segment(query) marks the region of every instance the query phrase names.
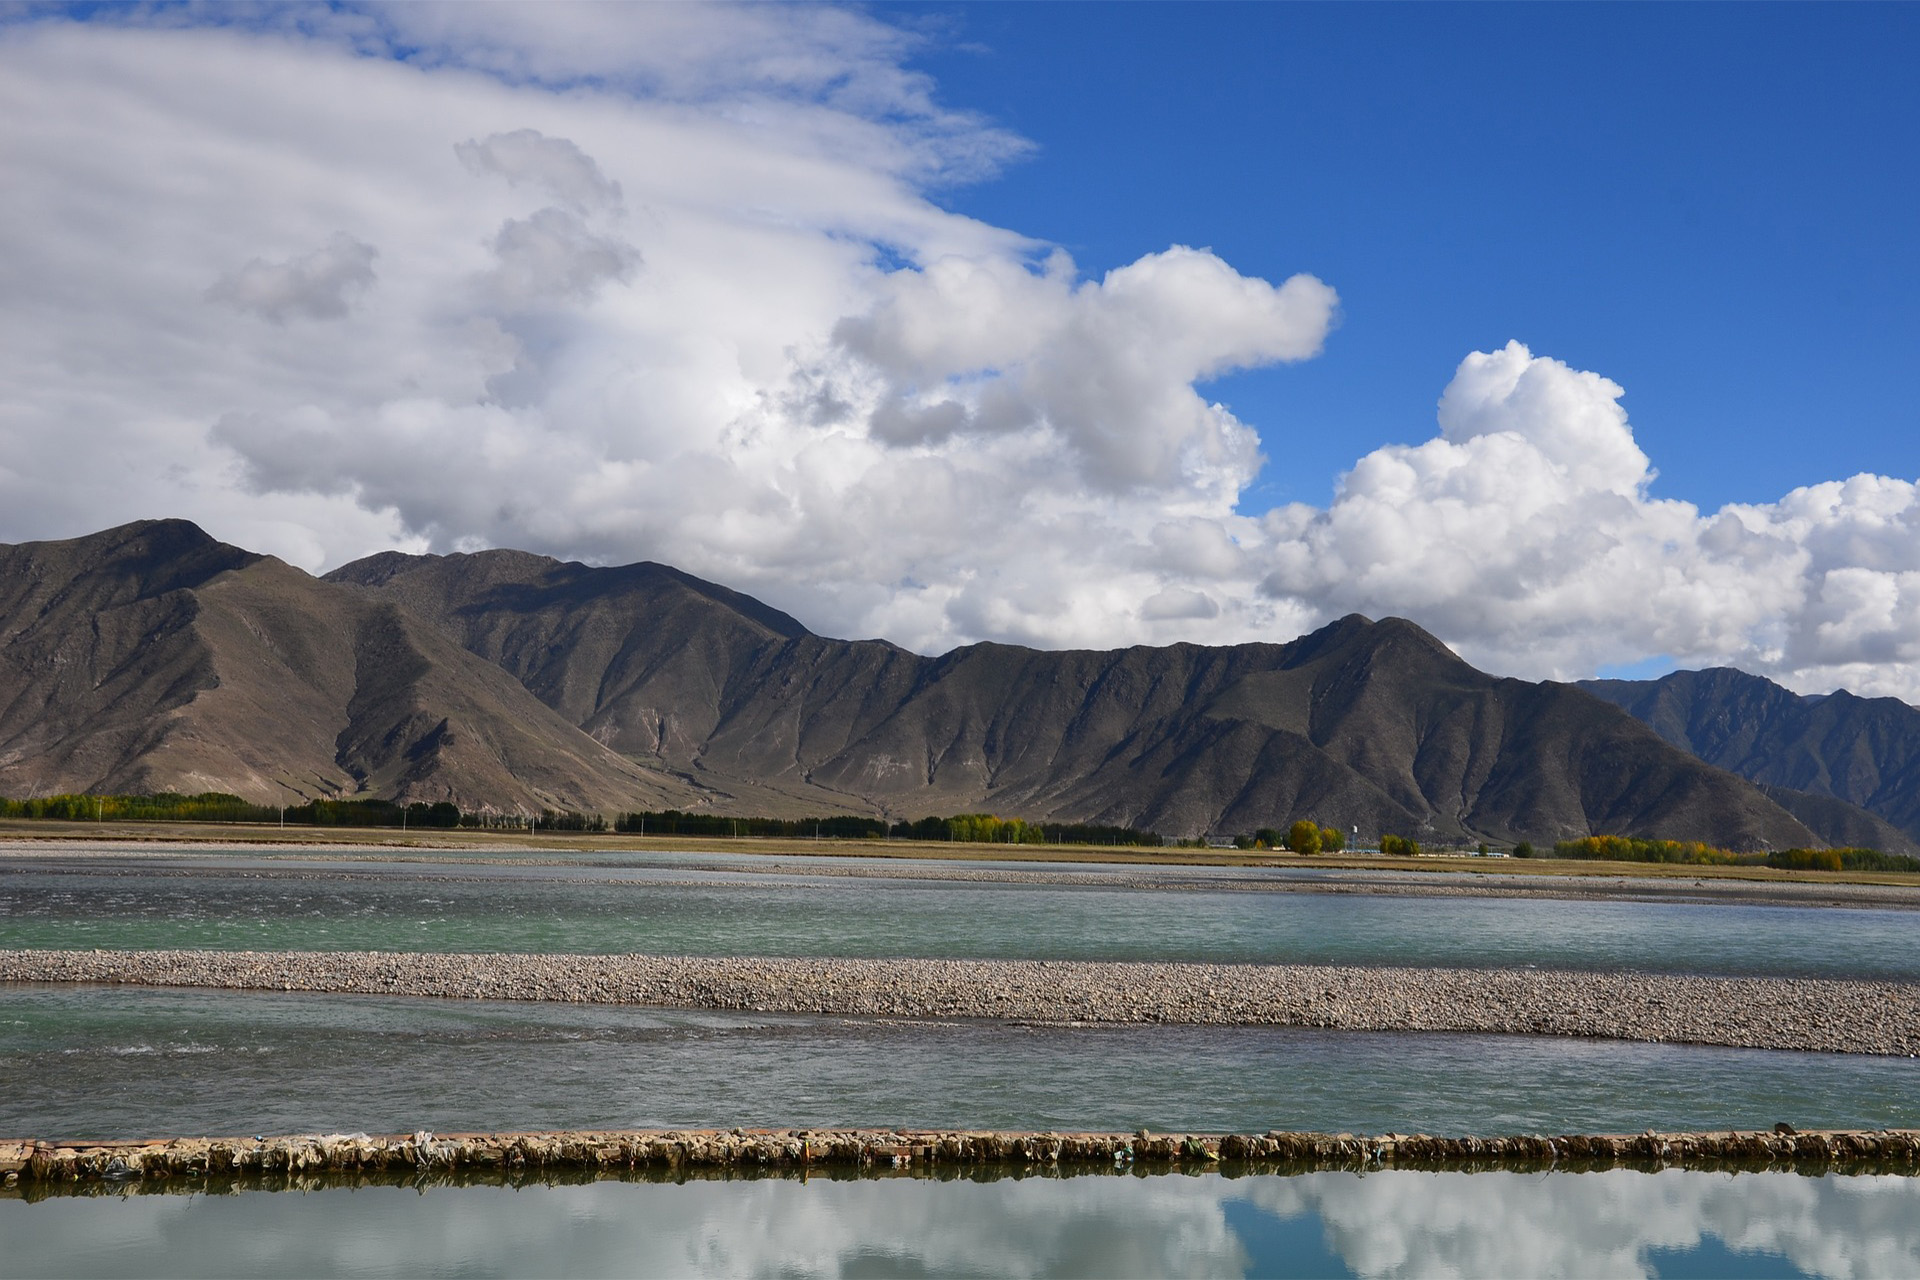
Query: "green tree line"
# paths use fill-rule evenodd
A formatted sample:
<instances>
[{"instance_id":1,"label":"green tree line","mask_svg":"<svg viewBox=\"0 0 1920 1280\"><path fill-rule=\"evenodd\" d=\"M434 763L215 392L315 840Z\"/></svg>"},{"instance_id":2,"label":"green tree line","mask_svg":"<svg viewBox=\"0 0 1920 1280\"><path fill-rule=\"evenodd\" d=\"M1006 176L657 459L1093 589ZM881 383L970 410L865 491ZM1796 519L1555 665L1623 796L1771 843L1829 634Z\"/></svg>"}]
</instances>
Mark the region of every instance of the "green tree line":
<instances>
[{"instance_id":1,"label":"green tree line","mask_svg":"<svg viewBox=\"0 0 1920 1280\"><path fill-rule=\"evenodd\" d=\"M70 794L15 800L0 798L0 818L85 822L128 821L245 823L329 827L381 828L532 827L574 831L604 831L607 825L603 817L564 810L543 810L538 814L501 814L478 811L464 812L451 802L401 804L383 799L322 800L291 806L259 805L228 793L208 792L195 794L110 795Z\"/></svg>"},{"instance_id":2,"label":"green tree line","mask_svg":"<svg viewBox=\"0 0 1920 1280\"><path fill-rule=\"evenodd\" d=\"M1245 847L1271 849L1285 849L1296 853L1309 854L1340 852L1345 850L1345 835L1336 827L1319 825L1308 819L1294 821L1285 833L1273 828L1262 828L1256 831Z\"/></svg>"},{"instance_id":3,"label":"green tree line","mask_svg":"<svg viewBox=\"0 0 1920 1280\"><path fill-rule=\"evenodd\" d=\"M1920 871L1920 858L1867 848L1791 849L1766 852L1738 852L1698 842L1671 841L1622 836L1592 836L1556 843L1552 856L1567 859L1625 861L1698 865L1744 865L1806 870Z\"/></svg>"},{"instance_id":4,"label":"green tree line","mask_svg":"<svg viewBox=\"0 0 1920 1280\"><path fill-rule=\"evenodd\" d=\"M734 817L669 810L624 813L614 821L614 830L625 833L719 837L882 839L1012 844L1072 844L1157 847L1163 842L1157 834L1128 827L1097 824L1037 822L980 813L902 821L844 815L785 819L762 817Z\"/></svg>"}]
</instances>

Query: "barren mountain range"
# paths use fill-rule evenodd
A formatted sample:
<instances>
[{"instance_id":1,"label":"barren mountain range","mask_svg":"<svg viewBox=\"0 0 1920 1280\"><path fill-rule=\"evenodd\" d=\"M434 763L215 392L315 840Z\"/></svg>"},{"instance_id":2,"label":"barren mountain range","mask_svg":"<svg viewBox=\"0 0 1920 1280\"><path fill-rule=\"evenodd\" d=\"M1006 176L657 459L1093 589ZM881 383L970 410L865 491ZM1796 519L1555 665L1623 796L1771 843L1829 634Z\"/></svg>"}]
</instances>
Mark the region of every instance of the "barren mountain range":
<instances>
[{"instance_id":1,"label":"barren mountain range","mask_svg":"<svg viewBox=\"0 0 1920 1280\"><path fill-rule=\"evenodd\" d=\"M1908 837L1920 841L1920 708L1890 697L1863 698L1843 690L1824 696L1802 696L1762 678L1729 667L1698 671L1679 671L1653 681L1598 680L1582 682L1581 687L1629 711L1674 745L1756 783L1811 825L1819 826L1817 807L1833 812L1833 824L1853 820L1836 803L1867 812L1899 828ZM1836 828L1830 838L1837 843L1875 844L1874 833L1864 828L1848 839Z\"/></svg>"},{"instance_id":2,"label":"barren mountain range","mask_svg":"<svg viewBox=\"0 0 1920 1280\"><path fill-rule=\"evenodd\" d=\"M1885 784L1866 787L1862 765L1835 766L1844 726L1801 735L1818 768L1747 769L1738 734L1675 733L1616 684L1600 690L1492 677L1472 668L1411 622L1350 616L1291 643L1053 652L981 643L929 658L884 642L829 640L757 600L658 564L596 568L508 550L444 556L375 555L319 577L219 542L185 521L149 521L66 541L0 546L0 794L225 790L264 802L350 795L453 801L466 808L685 809L784 816L838 811L901 817L984 810L1009 816L1131 824L1175 836L1286 825L1295 818L1443 840L1547 841L1594 833L1640 834L1750 848L1849 843L1907 852L1918 751L1880 762Z\"/></svg>"}]
</instances>

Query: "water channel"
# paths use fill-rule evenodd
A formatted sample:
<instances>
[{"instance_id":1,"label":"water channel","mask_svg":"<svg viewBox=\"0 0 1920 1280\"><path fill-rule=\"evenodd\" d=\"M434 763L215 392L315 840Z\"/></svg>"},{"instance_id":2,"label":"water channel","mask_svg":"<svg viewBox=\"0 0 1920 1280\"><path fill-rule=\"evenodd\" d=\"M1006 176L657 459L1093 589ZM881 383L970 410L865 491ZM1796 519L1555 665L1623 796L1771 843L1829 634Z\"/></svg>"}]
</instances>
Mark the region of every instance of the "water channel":
<instances>
[{"instance_id":1,"label":"water channel","mask_svg":"<svg viewBox=\"0 0 1920 1280\"><path fill-rule=\"evenodd\" d=\"M909 878L940 864L858 867L866 875L826 874L857 860L758 860L682 854L610 858L580 855L546 866L457 859L389 861L200 854L113 860L9 857L0 861L0 947L310 949L1140 960L1633 969L1718 974L1920 978L1919 915L1911 910L1600 898L1433 896L1347 891L1339 877L1186 868L949 866L953 879Z\"/></svg>"}]
</instances>

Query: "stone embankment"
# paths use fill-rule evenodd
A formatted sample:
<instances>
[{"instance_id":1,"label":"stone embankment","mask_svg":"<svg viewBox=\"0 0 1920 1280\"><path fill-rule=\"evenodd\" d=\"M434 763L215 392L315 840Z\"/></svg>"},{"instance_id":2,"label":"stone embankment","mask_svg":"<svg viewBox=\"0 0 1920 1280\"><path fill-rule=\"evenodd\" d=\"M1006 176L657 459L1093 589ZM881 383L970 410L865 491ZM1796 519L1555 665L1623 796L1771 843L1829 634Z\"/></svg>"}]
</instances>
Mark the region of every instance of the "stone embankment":
<instances>
[{"instance_id":1,"label":"stone embankment","mask_svg":"<svg viewBox=\"0 0 1920 1280\"><path fill-rule=\"evenodd\" d=\"M984 1169L1065 1171L1204 1168L1224 1162L1254 1170L1300 1172L1315 1169L1510 1169L1693 1168L1900 1173L1920 1172L1920 1131L1798 1132L1783 1123L1772 1132L1680 1133L1463 1138L1392 1134L1376 1136L1279 1132L1242 1135L833 1130L617 1131L378 1136L343 1134L243 1139L207 1138L125 1143L0 1142L0 1187L12 1189L79 1184L119 1185L176 1179L253 1180L327 1175L587 1172L765 1172Z\"/></svg>"},{"instance_id":2,"label":"stone embankment","mask_svg":"<svg viewBox=\"0 0 1920 1280\"><path fill-rule=\"evenodd\" d=\"M1268 1025L1362 1030L1513 1033L1902 1056L1920 1055L1920 985L1886 981L1750 978L1500 969L1475 970L1179 963L814 959L430 953L0 950L0 982L48 981L644 1005L789 1014L929 1019L994 1019L1056 1024Z\"/></svg>"}]
</instances>

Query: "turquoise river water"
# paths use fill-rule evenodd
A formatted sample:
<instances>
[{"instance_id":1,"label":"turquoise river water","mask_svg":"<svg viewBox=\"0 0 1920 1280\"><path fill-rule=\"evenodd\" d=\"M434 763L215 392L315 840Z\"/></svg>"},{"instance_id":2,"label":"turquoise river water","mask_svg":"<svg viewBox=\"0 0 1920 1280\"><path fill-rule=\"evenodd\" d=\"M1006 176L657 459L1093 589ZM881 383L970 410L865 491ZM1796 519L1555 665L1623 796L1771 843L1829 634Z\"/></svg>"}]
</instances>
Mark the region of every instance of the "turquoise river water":
<instances>
[{"instance_id":1,"label":"turquoise river water","mask_svg":"<svg viewBox=\"0 0 1920 1280\"><path fill-rule=\"evenodd\" d=\"M13 856L0 862L0 947L163 947L1019 958L1614 968L1680 972L1920 979L1920 913L1905 910L1795 907L1673 901L1409 896L1342 891L1338 876L1178 868L1040 868L1095 883L1036 882L1031 866L1012 870L1005 882L906 878L928 864L907 864L899 877L830 875L850 860L762 860L678 854L610 859L582 855L562 865L503 865L473 861L362 861L209 855L79 862Z\"/></svg>"},{"instance_id":2,"label":"turquoise river water","mask_svg":"<svg viewBox=\"0 0 1920 1280\"><path fill-rule=\"evenodd\" d=\"M0 1135L85 1139L166 1135L585 1127L801 1125L1483 1133L1920 1125L1920 1061L1522 1037L1366 1034L1266 1028L1040 1028L309 994L0 985ZM0 1275L144 1275L1920 1275L1920 1179L1618 1171L1595 1174L1305 1174L829 1179L333 1188L305 1192L0 1198ZM0 862L0 946L329 948L1221 960L1576 967L1920 979L1919 916L1906 911L1615 900L1397 896L1333 877L1065 866L985 882L977 866L912 864L877 878L798 858L768 864L720 856L580 856L545 865L191 852L114 858L11 854Z\"/></svg>"}]
</instances>

